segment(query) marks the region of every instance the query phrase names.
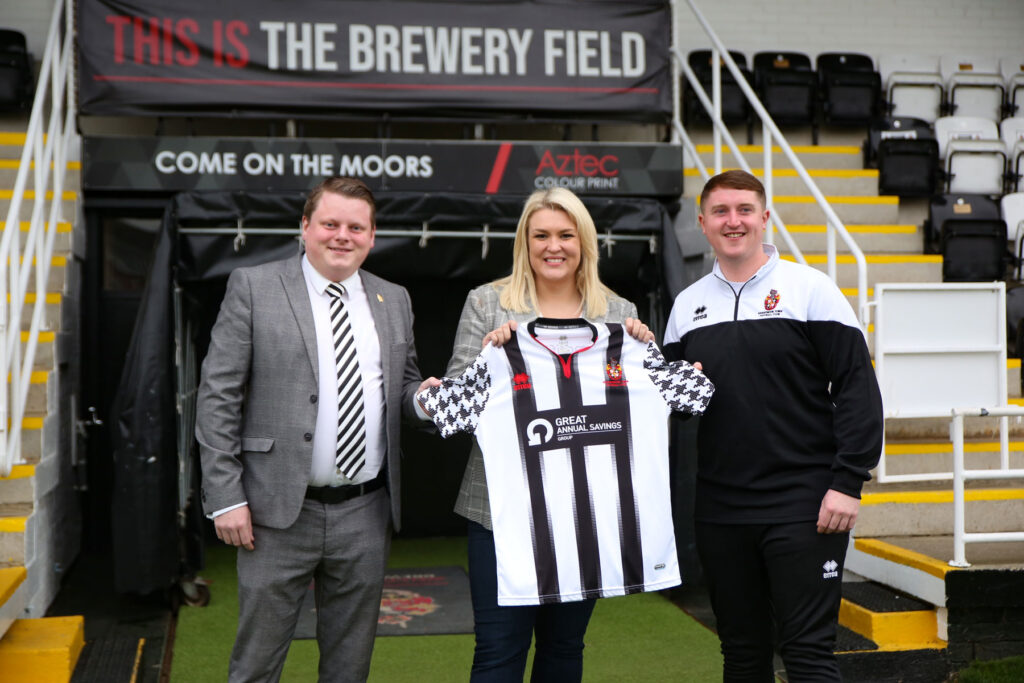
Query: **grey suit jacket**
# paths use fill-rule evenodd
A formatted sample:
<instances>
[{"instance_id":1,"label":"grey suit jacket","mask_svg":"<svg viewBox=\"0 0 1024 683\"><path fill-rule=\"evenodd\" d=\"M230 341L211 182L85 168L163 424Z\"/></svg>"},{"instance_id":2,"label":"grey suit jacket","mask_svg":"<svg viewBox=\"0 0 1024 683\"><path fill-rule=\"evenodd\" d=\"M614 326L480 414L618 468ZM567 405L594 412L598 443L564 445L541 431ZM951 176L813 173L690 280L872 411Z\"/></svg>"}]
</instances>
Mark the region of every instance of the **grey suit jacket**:
<instances>
[{"instance_id":1,"label":"grey suit jacket","mask_svg":"<svg viewBox=\"0 0 1024 683\"><path fill-rule=\"evenodd\" d=\"M196 435L199 444L203 477L201 497L206 514L247 501L254 524L287 529L298 517L308 483L319 392L317 347L312 308L301 266L301 257L233 270L203 365L198 397ZM400 527L400 417L415 420L414 393L420 382L412 331L413 316L407 290L364 271L360 272L379 337L384 380L387 487L390 493L392 520L396 530Z\"/></svg>"},{"instance_id":2,"label":"grey suit jacket","mask_svg":"<svg viewBox=\"0 0 1024 683\"><path fill-rule=\"evenodd\" d=\"M503 308L500 303L500 292L489 283L475 288L468 295L458 325L452 355L445 373L446 377L458 377L473 361L481 351L481 344L485 335L509 321L514 320L521 324L536 319L536 311L518 312ZM454 510L458 514L491 529L491 520L488 493L482 453L478 444L474 440ZM637 310L635 305L623 298L614 295L609 297L607 314L592 321L623 323L627 317L637 318Z\"/></svg>"}]
</instances>

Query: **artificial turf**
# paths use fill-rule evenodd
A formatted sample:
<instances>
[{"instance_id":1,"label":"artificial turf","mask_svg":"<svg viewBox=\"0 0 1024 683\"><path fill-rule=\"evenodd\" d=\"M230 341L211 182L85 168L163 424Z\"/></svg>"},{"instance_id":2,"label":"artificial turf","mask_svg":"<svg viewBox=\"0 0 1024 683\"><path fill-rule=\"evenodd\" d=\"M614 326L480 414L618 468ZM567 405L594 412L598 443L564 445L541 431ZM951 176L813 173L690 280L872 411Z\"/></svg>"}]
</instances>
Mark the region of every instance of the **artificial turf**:
<instances>
[{"instance_id":1,"label":"artificial turf","mask_svg":"<svg viewBox=\"0 0 1024 683\"><path fill-rule=\"evenodd\" d=\"M721 657L716 636L660 594L654 593L599 600L586 635L584 680L588 682L658 681L695 682L721 679ZM182 607L178 617L171 667L171 683L219 682L226 679L228 661L237 622L237 599L233 549L218 545L209 548L203 578L209 580L212 598L208 607ZM369 678L372 683L444 683L468 680L473 652L473 635L449 635L377 637ZM389 563L391 567L466 566L465 538L435 538L427 539L395 539ZM318 655L314 640L297 640L292 643L281 680L287 682L315 681Z\"/></svg>"}]
</instances>

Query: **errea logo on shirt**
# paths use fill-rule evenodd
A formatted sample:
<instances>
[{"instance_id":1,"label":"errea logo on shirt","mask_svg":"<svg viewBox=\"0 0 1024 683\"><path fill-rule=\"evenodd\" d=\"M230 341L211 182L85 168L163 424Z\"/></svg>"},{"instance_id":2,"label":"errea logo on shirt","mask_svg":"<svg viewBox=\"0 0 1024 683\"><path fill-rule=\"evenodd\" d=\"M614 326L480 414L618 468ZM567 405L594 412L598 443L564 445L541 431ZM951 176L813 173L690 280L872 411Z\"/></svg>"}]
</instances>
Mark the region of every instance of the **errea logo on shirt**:
<instances>
[{"instance_id":1,"label":"errea logo on shirt","mask_svg":"<svg viewBox=\"0 0 1024 683\"><path fill-rule=\"evenodd\" d=\"M705 305L702 305L694 310L694 314L693 321L701 320L707 318L707 309Z\"/></svg>"}]
</instances>

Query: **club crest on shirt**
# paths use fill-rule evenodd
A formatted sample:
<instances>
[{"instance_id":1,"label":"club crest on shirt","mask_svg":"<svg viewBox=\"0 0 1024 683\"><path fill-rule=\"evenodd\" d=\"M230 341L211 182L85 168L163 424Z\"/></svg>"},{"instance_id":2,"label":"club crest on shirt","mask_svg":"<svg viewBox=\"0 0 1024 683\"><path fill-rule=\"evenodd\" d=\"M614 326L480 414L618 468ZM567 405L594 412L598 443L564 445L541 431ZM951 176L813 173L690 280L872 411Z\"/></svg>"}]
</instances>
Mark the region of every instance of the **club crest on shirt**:
<instances>
[{"instance_id":1,"label":"club crest on shirt","mask_svg":"<svg viewBox=\"0 0 1024 683\"><path fill-rule=\"evenodd\" d=\"M764 301L764 309L767 311L771 311L775 309L780 300L780 296L777 290L772 289L766 297Z\"/></svg>"},{"instance_id":2,"label":"club crest on shirt","mask_svg":"<svg viewBox=\"0 0 1024 683\"><path fill-rule=\"evenodd\" d=\"M528 374L524 373L518 373L513 376L513 390L515 391L527 389L530 389L532 385Z\"/></svg>"},{"instance_id":3,"label":"club crest on shirt","mask_svg":"<svg viewBox=\"0 0 1024 683\"><path fill-rule=\"evenodd\" d=\"M611 358L606 365L606 380L604 383L609 386L623 386L627 385L621 365L616 358Z\"/></svg>"}]
</instances>

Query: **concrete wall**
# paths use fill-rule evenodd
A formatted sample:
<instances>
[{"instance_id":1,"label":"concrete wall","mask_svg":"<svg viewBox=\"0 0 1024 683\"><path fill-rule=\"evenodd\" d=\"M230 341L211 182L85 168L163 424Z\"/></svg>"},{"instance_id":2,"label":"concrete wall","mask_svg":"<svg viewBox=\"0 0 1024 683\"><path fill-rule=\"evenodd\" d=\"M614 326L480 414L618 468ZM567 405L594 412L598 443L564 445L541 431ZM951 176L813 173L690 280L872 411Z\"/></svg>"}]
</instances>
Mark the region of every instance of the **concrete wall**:
<instances>
[{"instance_id":1,"label":"concrete wall","mask_svg":"<svg viewBox=\"0 0 1024 683\"><path fill-rule=\"evenodd\" d=\"M973 56L1024 56L1024 0L695 0L698 8L727 47L751 55L756 51L785 49L809 53L812 58L824 51L862 51L873 56L898 53L931 56L960 53ZM691 50L709 48L710 43L685 0L675 0L677 7L677 42L684 54Z\"/></svg>"}]
</instances>

